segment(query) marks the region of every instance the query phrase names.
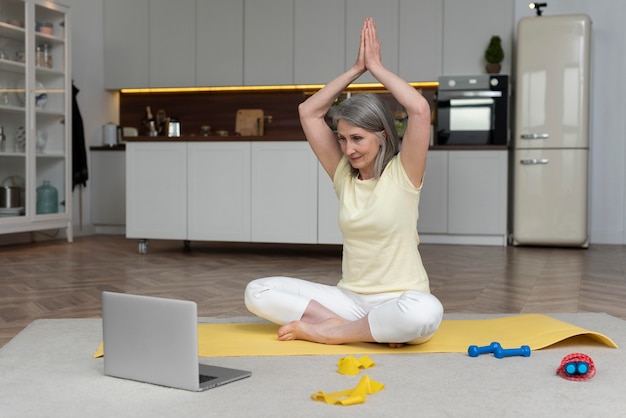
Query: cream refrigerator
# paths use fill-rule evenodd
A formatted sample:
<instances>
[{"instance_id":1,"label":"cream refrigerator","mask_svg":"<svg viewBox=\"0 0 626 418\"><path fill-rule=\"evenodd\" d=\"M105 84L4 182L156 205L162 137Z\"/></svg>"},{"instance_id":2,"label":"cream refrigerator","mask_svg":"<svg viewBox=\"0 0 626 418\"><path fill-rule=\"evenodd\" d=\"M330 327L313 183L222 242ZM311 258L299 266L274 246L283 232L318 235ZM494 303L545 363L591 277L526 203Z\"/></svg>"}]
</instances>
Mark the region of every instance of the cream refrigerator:
<instances>
[{"instance_id":1,"label":"cream refrigerator","mask_svg":"<svg viewBox=\"0 0 626 418\"><path fill-rule=\"evenodd\" d=\"M513 164L512 245L521 245L587 247L589 242L588 233L588 194L590 59L591 20L586 14L553 16L536 16L519 19L517 30L515 72L515 104Z\"/></svg>"}]
</instances>

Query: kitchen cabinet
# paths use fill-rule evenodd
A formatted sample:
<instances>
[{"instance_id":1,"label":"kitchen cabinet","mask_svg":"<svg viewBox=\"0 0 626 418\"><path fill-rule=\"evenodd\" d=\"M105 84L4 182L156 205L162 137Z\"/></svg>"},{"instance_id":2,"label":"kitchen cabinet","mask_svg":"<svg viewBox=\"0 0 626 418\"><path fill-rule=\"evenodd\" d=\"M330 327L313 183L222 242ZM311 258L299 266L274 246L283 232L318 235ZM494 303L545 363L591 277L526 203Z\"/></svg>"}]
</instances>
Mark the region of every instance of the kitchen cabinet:
<instances>
[{"instance_id":1,"label":"kitchen cabinet","mask_svg":"<svg viewBox=\"0 0 626 418\"><path fill-rule=\"evenodd\" d=\"M412 0L399 0L383 3L374 1L350 0L344 1L323 0L325 4L314 3L303 0L295 0L295 46L294 50L295 84L325 84L354 63L357 55L360 30L365 17L374 17L383 45L383 62L392 70L408 81L419 81L436 80L441 73L442 61L441 47L443 36L443 0L424 2L416 2ZM356 83L376 82L371 75L365 73ZM320 31L320 22L324 22L324 30Z\"/></svg>"},{"instance_id":2,"label":"kitchen cabinet","mask_svg":"<svg viewBox=\"0 0 626 418\"><path fill-rule=\"evenodd\" d=\"M126 234L127 238L150 239L187 239L187 144L174 142L129 143L126 146ZM140 243L140 251L145 250Z\"/></svg>"},{"instance_id":3,"label":"kitchen cabinet","mask_svg":"<svg viewBox=\"0 0 626 418\"><path fill-rule=\"evenodd\" d=\"M322 166L318 162L318 243L323 244L343 244L343 238L338 223L338 213L339 209L338 198L334 190L332 181Z\"/></svg>"},{"instance_id":4,"label":"kitchen cabinet","mask_svg":"<svg viewBox=\"0 0 626 418\"><path fill-rule=\"evenodd\" d=\"M378 0L346 0L346 65L349 66L353 64L357 57L361 29L365 18L370 17L374 18L379 38L382 43L382 61L386 68L395 73L398 73L398 53L399 35L398 28L399 6L399 0L395 0L382 2ZM378 82L368 71L357 80L357 83Z\"/></svg>"},{"instance_id":5,"label":"kitchen cabinet","mask_svg":"<svg viewBox=\"0 0 626 418\"><path fill-rule=\"evenodd\" d=\"M104 149L92 149L90 153L90 172L89 187L96 192L91 193L91 220L97 232L123 228L126 221L126 178L125 153L123 149Z\"/></svg>"},{"instance_id":6,"label":"kitchen cabinet","mask_svg":"<svg viewBox=\"0 0 626 418\"><path fill-rule=\"evenodd\" d=\"M149 78L151 87L186 87L195 85L196 53L196 27L194 23L196 18L196 0L178 0L174 2L170 0L150 0L149 26L150 30L149 51Z\"/></svg>"},{"instance_id":7,"label":"kitchen cabinet","mask_svg":"<svg viewBox=\"0 0 626 418\"><path fill-rule=\"evenodd\" d=\"M325 84L346 70L347 66L352 64L356 58L357 45L349 49L354 54L346 65L345 22L345 0L318 0L314 2L307 0L295 0L294 76L294 84Z\"/></svg>"},{"instance_id":8,"label":"kitchen cabinet","mask_svg":"<svg viewBox=\"0 0 626 418\"><path fill-rule=\"evenodd\" d=\"M249 142L189 142L188 147L188 173L187 187L188 217L187 240L238 241L246 242L251 240L250 228L251 210L251 146Z\"/></svg>"},{"instance_id":9,"label":"kitchen cabinet","mask_svg":"<svg viewBox=\"0 0 626 418\"><path fill-rule=\"evenodd\" d=\"M126 150L126 237L139 239L139 252L146 253L148 239L167 239L217 241L292 243L317 243L317 160L305 141L255 142L185 142L162 141L158 142L127 142Z\"/></svg>"},{"instance_id":10,"label":"kitchen cabinet","mask_svg":"<svg viewBox=\"0 0 626 418\"><path fill-rule=\"evenodd\" d=\"M506 240L507 213L508 151L458 151L448 153L449 162L448 233L459 235L488 235L499 236Z\"/></svg>"},{"instance_id":11,"label":"kitchen cabinet","mask_svg":"<svg viewBox=\"0 0 626 418\"><path fill-rule=\"evenodd\" d=\"M325 84L352 64L356 60L360 31L364 18L374 16L383 46L383 64L408 81L434 81L441 75L479 74L484 72L484 51L491 36L497 34L502 38L505 54L502 73L510 72L514 28L513 3L496 0L475 0L479 3L461 0L433 1L393 0L384 3L376 0L322 0L315 2L304 0L235 0L226 2L219 0L183 0L179 2L164 0L107 0L103 2L104 20L104 42L105 88L248 85L294 84ZM366 72L357 82L375 82L374 78ZM493 15L505 17L493 20Z\"/></svg>"},{"instance_id":12,"label":"kitchen cabinet","mask_svg":"<svg viewBox=\"0 0 626 418\"><path fill-rule=\"evenodd\" d=\"M398 45L398 74L407 81L422 81L437 80L442 73L442 44L444 35L443 16L443 0L416 1L412 0L400 0L400 7L398 28L399 32ZM384 56L391 45L383 44L382 50Z\"/></svg>"},{"instance_id":13,"label":"kitchen cabinet","mask_svg":"<svg viewBox=\"0 0 626 418\"><path fill-rule=\"evenodd\" d=\"M308 143L303 141L300 142L252 142L252 211L251 237L253 242L317 243L317 160Z\"/></svg>"},{"instance_id":14,"label":"kitchen cabinet","mask_svg":"<svg viewBox=\"0 0 626 418\"><path fill-rule=\"evenodd\" d=\"M241 85L243 81L243 0L223 1L207 1L185 0L174 2L167 0L138 0L130 2L123 0L108 0L103 2L104 22L104 86L108 89L160 87L179 87L215 85Z\"/></svg>"},{"instance_id":15,"label":"kitchen cabinet","mask_svg":"<svg viewBox=\"0 0 626 418\"><path fill-rule=\"evenodd\" d=\"M149 71L150 67L150 29L149 25L150 5L150 0L107 0L103 2L104 42L104 88L109 89L118 89L126 87L145 88L150 87Z\"/></svg>"},{"instance_id":16,"label":"kitchen cabinet","mask_svg":"<svg viewBox=\"0 0 626 418\"><path fill-rule=\"evenodd\" d=\"M243 32L243 0L213 1L197 1L195 22L196 36L196 77L195 86L218 86L243 85L243 59L244 55Z\"/></svg>"},{"instance_id":17,"label":"kitchen cabinet","mask_svg":"<svg viewBox=\"0 0 626 418\"><path fill-rule=\"evenodd\" d=\"M245 0L244 15L244 85L293 84L294 33L294 0ZM319 30L323 30L322 23Z\"/></svg>"},{"instance_id":18,"label":"kitchen cabinet","mask_svg":"<svg viewBox=\"0 0 626 418\"><path fill-rule=\"evenodd\" d=\"M418 230L422 243L436 243L490 245L507 245L507 212L508 152L504 150L471 150L465 151L449 150L429 151L424 184L420 200L420 217L418 221Z\"/></svg>"},{"instance_id":19,"label":"kitchen cabinet","mask_svg":"<svg viewBox=\"0 0 626 418\"><path fill-rule=\"evenodd\" d=\"M0 152L0 182L5 186L14 187L2 191L11 195L11 204L0 208L0 234L53 229L65 229L68 241L73 241L71 214L71 145L70 140L72 91L70 71L70 44L66 35L70 30L69 8L54 3L26 0L0 0L0 125L2 129ZM35 22L47 23L45 28Z\"/></svg>"},{"instance_id":20,"label":"kitchen cabinet","mask_svg":"<svg viewBox=\"0 0 626 418\"><path fill-rule=\"evenodd\" d=\"M330 179L319 164L307 141L238 141L232 142L174 141L130 142L126 146L126 237L139 239L139 252L147 251L146 239L177 239L185 241L219 241L312 244L342 244L342 236L337 222L338 202ZM422 243L492 245L506 245L507 185L507 150L473 150L463 151L435 150L429 152L427 169L419 207L418 230Z\"/></svg>"},{"instance_id":21,"label":"kitchen cabinet","mask_svg":"<svg viewBox=\"0 0 626 418\"><path fill-rule=\"evenodd\" d=\"M432 233L435 234L446 234L448 222L447 212L448 202L448 151L440 151L430 150L427 155L427 164L426 171L424 176L422 190L420 194L418 228L420 235Z\"/></svg>"},{"instance_id":22,"label":"kitchen cabinet","mask_svg":"<svg viewBox=\"0 0 626 418\"><path fill-rule=\"evenodd\" d=\"M150 142L144 143L128 142L126 148L127 200L126 237L140 239L139 247L140 253L147 250L145 239L207 240L220 241L250 241L250 142L229 143L225 142L208 143L166 142Z\"/></svg>"}]
</instances>

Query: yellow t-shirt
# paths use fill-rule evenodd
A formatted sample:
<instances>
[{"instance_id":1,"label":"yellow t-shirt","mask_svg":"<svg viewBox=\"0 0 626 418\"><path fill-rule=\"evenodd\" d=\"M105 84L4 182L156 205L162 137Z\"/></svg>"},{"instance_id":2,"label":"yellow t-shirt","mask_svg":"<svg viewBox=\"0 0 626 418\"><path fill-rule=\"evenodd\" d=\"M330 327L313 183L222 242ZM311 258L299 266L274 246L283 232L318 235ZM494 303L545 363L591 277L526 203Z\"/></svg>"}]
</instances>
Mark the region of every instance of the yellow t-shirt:
<instances>
[{"instance_id":1,"label":"yellow t-shirt","mask_svg":"<svg viewBox=\"0 0 626 418\"><path fill-rule=\"evenodd\" d=\"M335 191L339 199L339 225L343 235L342 278L337 286L357 293L367 294L409 290L429 292L429 281L418 250L419 239L417 231L418 208L421 186L417 189L409 179L401 163L398 154L389 163L379 179L360 180L351 174L351 167L345 156L340 161L333 180Z\"/></svg>"}]
</instances>

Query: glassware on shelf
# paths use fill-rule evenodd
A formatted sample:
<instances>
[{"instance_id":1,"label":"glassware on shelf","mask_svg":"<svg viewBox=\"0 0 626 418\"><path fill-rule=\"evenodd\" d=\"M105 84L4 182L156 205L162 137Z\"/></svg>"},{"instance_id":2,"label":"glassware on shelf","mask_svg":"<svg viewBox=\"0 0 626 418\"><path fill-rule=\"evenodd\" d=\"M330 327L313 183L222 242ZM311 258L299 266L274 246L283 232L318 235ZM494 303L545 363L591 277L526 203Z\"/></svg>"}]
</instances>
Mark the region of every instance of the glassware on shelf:
<instances>
[{"instance_id":1,"label":"glassware on shelf","mask_svg":"<svg viewBox=\"0 0 626 418\"><path fill-rule=\"evenodd\" d=\"M47 97L46 87L40 82L36 80L36 87L35 106L39 109L43 109L47 103L48 95ZM17 95L22 105L25 105L25 80L21 78L18 82L16 87L17 91Z\"/></svg>"},{"instance_id":2,"label":"glassware on shelf","mask_svg":"<svg viewBox=\"0 0 626 418\"><path fill-rule=\"evenodd\" d=\"M0 105L9 105L10 103L10 98L8 93L8 89L6 89L1 83L0 86Z\"/></svg>"},{"instance_id":3,"label":"glassware on shelf","mask_svg":"<svg viewBox=\"0 0 626 418\"><path fill-rule=\"evenodd\" d=\"M48 136L47 132L42 130L38 130L37 132L36 149L38 154L44 153L48 138Z\"/></svg>"},{"instance_id":4,"label":"glassware on shelf","mask_svg":"<svg viewBox=\"0 0 626 418\"><path fill-rule=\"evenodd\" d=\"M46 43L38 45L36 48L35 63L36 66L46 68L53 68L53 60L51 52L51 48L49 44Z\"/></svg>"},{"instance_id":5,"label":"glassware on shelf","mask_svg":"<svg viewBox=\"0 0 626 418\"><path fill-rule=\"evenodd\" d=\"M20 126L16 131L15 136L15 152L21 153L25 152L26 134L24 127Z\"/></svg>"},{"instance_id":6,"label":"glassware on shelf","mask_svg":"<svg viewBox=\"0 0 626 418\"><path fill-rule=\"evenodd\" d=\"M41 214L58 213L58 192L56 188L50 184L50 181L44 180L41 186L37 187L36 200L36 213Z\"/></svg>"}]
</instances>

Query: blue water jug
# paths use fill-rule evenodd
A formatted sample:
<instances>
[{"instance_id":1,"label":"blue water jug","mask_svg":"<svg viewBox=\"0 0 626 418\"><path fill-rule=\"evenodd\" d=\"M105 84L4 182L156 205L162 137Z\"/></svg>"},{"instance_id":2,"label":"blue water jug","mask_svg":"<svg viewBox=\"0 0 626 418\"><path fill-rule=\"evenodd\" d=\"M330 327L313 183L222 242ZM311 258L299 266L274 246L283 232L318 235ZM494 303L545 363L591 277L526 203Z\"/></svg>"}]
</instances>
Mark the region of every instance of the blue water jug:
<instances>
[{"instance_id":1,"label":"blue water jug","mask_svg":"<svg viewBox=\"0 0 626 418\"><path fill-rule=\"evenodd\" d=\"M36 199L36 213L41 214L58 213L58 192L56 188L51 185L49 181L43 181L43 184L37 188Z\"/></svg>"}]
</instances>

